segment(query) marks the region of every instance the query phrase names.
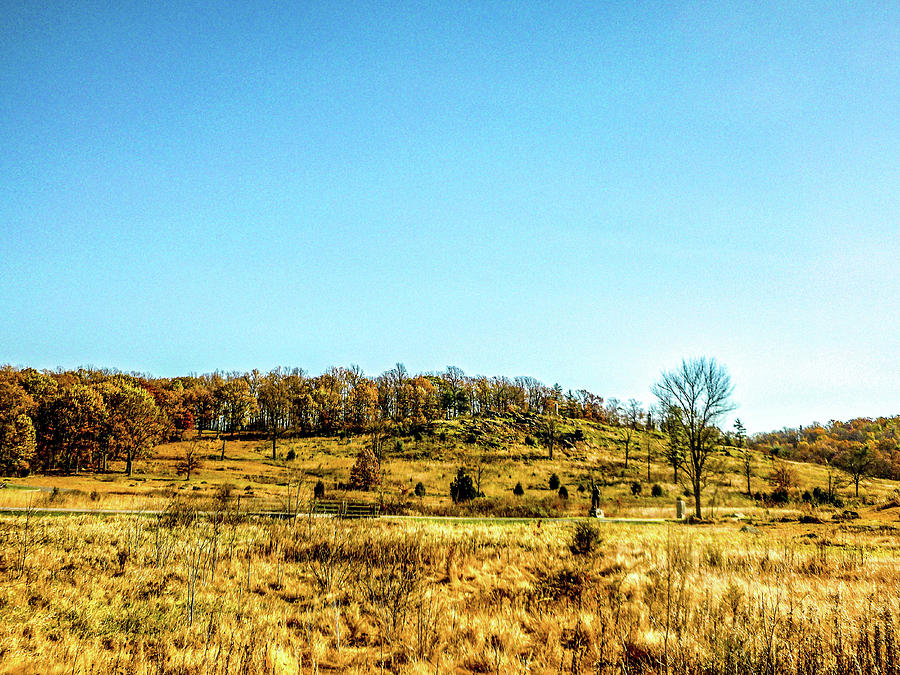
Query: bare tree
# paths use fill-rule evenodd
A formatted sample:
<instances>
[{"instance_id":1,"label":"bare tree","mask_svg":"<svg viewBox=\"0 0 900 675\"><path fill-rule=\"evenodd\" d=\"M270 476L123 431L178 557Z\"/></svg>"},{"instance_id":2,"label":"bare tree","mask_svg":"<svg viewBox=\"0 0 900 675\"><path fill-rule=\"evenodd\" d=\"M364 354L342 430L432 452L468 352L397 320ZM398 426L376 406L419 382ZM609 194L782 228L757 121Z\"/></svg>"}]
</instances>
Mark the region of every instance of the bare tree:
<instances>
[{"instance_id":1,"label":"bare tree","mask_svg":"<svg viewBox=\"0 0 900 675\"><path fill-rule=\"evenodd\" d=\"M183 452L176 465L176 470L180 473L184 473L186 482L190 480L191 473L202 467L203 463L201 451L201 446L208 450L208 445L202 446L195 441L190 444Z\"/></svg>"},{"instance_id":2,"label":"bare tree","mask_svg":"<svg viewBox=\"0 0 900 675\"><path fill-rule=\"evenodd\" d=\"M731 400L733 386L726 368L711 358L684 360L677 369L663 372L659 380L652 388L653 393L666 408L673 412L684 445L685 455L681 465L690 480L694 496L696 517L701 518L701 492L707 461L715 448L719 437L717 423L735 407Z\"/></svg>"},{"instance_id":3,"label":"bare tree","mask_svg":"<svg viewBox=\"0 0 900 675\"><path fill-rule=\"evenodd\" d=\"M839 466L850 475L855 487L855 496L859 498L859 486L861 478L867 475L873 463L872 453L867 444L858 442L847 442L848 448L836 458Z\"/></svg>"},{"instance_id":4,"label":"bare tree","mask_svg":"<svg viewBox=\"0 0 900 675\"><path fill-rule=\"evenodd\" d=\"M548 449L548 456L549 460L553 460L554 454L554 449L559 437L559 428L558 419L555 414L551 413L547 415L546 422L542 431L542 435L544 443Z\"/></svg>"},{"instance_id":5,"label":"bare tree","mask_svg":"<svg viewBox=\"0 0 900 675\"><path fill-rule=\"evenodd\" d=\"M644 415L640 402L632 398L620 409L625 419L625 423L622 428L623 438L625 445L625 468L627 469L628 465L631 443L635 433L640 428Z\"/></svg>"}]
</instances>

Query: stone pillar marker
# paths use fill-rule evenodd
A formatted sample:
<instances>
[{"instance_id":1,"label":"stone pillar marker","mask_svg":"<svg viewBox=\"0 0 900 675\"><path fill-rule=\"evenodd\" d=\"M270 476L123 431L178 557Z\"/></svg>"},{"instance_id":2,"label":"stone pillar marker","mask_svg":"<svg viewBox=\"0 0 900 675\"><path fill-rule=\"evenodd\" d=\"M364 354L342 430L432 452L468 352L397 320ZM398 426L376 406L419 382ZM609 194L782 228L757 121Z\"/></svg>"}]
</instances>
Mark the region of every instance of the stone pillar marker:
<instances>
[{"instance_id":1,"label":"stone pillar marker","mask_svg":"<svg viewBox=\"0 0 900 675\"><path fill-rule=\"evenodd\" d=\"M679 497L676 501L676 518L680 520L685 518L685 502L683 498Z\"/></svg>"}]
</instances>

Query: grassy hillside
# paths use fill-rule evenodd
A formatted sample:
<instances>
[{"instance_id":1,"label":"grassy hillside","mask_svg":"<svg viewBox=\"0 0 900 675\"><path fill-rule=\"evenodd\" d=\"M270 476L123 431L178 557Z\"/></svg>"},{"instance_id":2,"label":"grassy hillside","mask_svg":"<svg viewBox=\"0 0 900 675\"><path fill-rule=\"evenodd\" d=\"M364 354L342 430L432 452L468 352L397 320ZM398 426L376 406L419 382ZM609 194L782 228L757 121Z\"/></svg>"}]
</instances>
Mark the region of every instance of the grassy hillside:
<instances>
[{"instance_id":1,"label":"grassy hillside","mask_svg":"<svg viewBox=\"0 0 900 675\"><path fill-rule=\"evenodd\" d=\"M40 492L23 489L0 489L0 506L43 505L96 508L164 508L175 497L197 503L216 499L226 485L232 498L249 510L283 509L310 500L316 481L323 481L327 498L381 502L386 512L409 514L580 516L588 514L591 480L601 485L601 507L608 516L645 517L672 517L675 498L684 492L664 458L665 438L658 432L637 431L631 440L629 463L625 467L625 435L622 429L582 420L559 421L552 460L546 442L545 419L535 415L520 414L439 422L429 434L389 436L382 442L382 484L370 492L353 491L347 485L351 468L360 449L372 442L371 436L286 438L277 442L277 459L271 459L271 442L265 438L246 436L228 437L209 434L159 446L151 457L138 461L131 479L115 471L122 469L114 464L111 473L70 476L38 476L7 480L7 488L41 487ZM746 515L781 514L784 510L834 512L835 508L815 507L800 500L803 492L829 485L829 470L824 466L777 459L758 451L752 452L752 491L770 493L769 477L776 465L787 467L797 480L791 503L774 506L748 498L739 450L727 447L714 458L703 500L710 515L739 511ZM891 499L898 484L887 480L865 479L857 503L845 479L840 493L848 505L878 504ZM449 485L461 465L479 482L484 497L462 506L451 503ZM203 464L186 482L177 461L192 444L201 449ZM554 473L568 492L568 499L562 499L548 486ZM420 482L425 486L425 497L413 495L415 485ZM525 495L515 496L512 490L520 482ZM658 485L662 496L652 497L652 485ZM841 473L832 471L831 482L840 481ZM639 483L641 493L633 495L632 486ZM649 480L646 460L650 448Z\"/></svg>"}]
</instances>

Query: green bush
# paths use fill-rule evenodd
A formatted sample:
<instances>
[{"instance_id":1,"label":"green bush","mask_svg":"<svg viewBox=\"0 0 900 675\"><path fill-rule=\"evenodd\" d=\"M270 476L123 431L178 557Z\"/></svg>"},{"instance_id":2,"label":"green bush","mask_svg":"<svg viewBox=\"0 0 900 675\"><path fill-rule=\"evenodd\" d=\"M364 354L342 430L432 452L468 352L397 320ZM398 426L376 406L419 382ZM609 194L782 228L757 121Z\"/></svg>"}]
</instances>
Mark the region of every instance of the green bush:
<instances>
[{"instance_id":1,"label":"green bush","mask_svg":"<svg viewBox=\"0 0 900 675\"><path fill-rule=\"evenodd\" d=\"M419 481L416 485L414 489L414 494L418 497L422 497L426 495L426 490L423 482Z\"/></svg>"},{"instance_id":2,"label":"green bush","mask_svg":"<svg viewBox=\"0 0 900 675\"><path fill-rule=\"evenodd\" d=\"M458 470L456 478L450 483L450 491L452 500L456 503L465 502L473 499L478 495L471 477L467 473L461 466Z\"/></svg>"},{"instance_id":3,"label":"green bush","mask_svg":"<svg viewBox=\"0 0 900 675\"><path fill-rule=\"evenodd\" d=\"M569 495L568 494L567 488L565 486L561 486L558 491L558 495L561 499L566 500L567 500Z\"/></svg>"},{"instance_id":4,"label":"green bush","mask_svg":"<svg viewBox=\"0 0 900 675\"><path fill-rule=\"evenodd\" d=\"M524 489L521 483L522 482L517 482L517 483L513 490L513 494L517 496L521 496L524 495Z\"/></svg>"},{"instance_id":5,"label":"green bush","mask_svg":"<svg viewBox=\"0 0 900 675\"><path fill-rule=\"evenodd\" d=\"M663 497L663 491L662 487L658 484L653 484L651 491L651 495L654 497Z\"/></svg>"},{"instance_id":6,"label":"green bush","mask_svg":"<svg viewBox=\"0 0 900 675\"><path fill-rule=\"evenodd\" d=\"M314 487L314 498L320 500L324 498L325 494L325 486L323 480L318 480Z\"/></svg>"},{"instance_id":7,"label":"green bush","mask_svg":"<svg viewBox=\"0 0 900 675\"><path fill-rule=\"evenodd\" d=\"M552 490L558 490L560 486L560 481L559 476L554 472L549 479L549 488Z\"/></svg>"},{"instance_id":8,"label":"green bush","mask_svg":"<svg viewBox=\"0 0 900 675\"><path fill-rule=\"evenodd\" d=\"M630 489L633 496L639 496L642 492L642 487L641 482L635 481L631 483Z\"/></svg>"}]
</instances>

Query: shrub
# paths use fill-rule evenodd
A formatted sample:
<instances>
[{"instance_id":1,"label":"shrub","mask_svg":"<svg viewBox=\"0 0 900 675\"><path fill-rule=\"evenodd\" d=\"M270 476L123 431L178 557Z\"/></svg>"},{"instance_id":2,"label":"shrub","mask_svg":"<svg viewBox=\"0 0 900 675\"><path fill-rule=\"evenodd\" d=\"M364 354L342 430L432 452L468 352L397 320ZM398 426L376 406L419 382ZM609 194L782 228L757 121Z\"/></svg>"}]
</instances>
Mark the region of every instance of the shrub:
<instances>
[{"instance_id":1,"label":"shrub","mask_svg":"<svg viewBox=\"0 0 900 675\"><path fill-rule=\"evenodd\" d=\"M636 481L631 483L630 489L633 496L637 496L641 494L642 490L642 486L640 482Z\"/></svg>"},{"instance_id":2,"label":"shrub","mask_svg":"<svg viewBox=\"0 0 900 675\"><path fill-rule=\"evenodd\" d=\"M416 485L414 489L414 494L418 497L422 497L426 495L426 490L423 482L419 481Z\"/></svg>"},{"instance_id":3,"label":"shrub","mask_svg":"<svg viewBox=\"0 0 900 675\"><path fill-rule=\"evenodd\" d=\"M559 486L558 494L559 498L564 499L562 500L567 500L569 495L568 494L567 488L565 486L561 486L560 488Z\"/></svg>"},{"instance_id":4,"label":"shrub","mask_svg":"<svg viewBox=\"0 0 900 675\"><path fill-rule=\"evenodd\" d=\"M318 480L314 487L314 499L320 500L324 498L325 494L325 486L323 480Z\"/></svg>"},{"instance_id":5,"label":"shrub","mask_svg":"<svg viewBox=\"0 0 900 675\"><path fill-rule=\"evenodd\" d=\"M564 568L559 570L547 571L542 570L537 573L534 591L537 598L555 601L564 599L578 603L588 586L588 580L582 571Z\"/></svg>"},{"instance_id":6,"label":"shrub","mask_svg":"<svg viewBox=\"0 0 900 675\"><path fill-rule=\"evenodd\" d=\"M464 468L459 467L456 478L450 483L450 491L452 500L456 503L468 501L475 498L477 494L473 481Z\"/></svg>"},{"instance_id":7,"label":"shrub","mask_svg":"<svg viewBox=\"0 0 900 675\"><path fill-rule=\"evenodd\" d=\"M286 460L288 461L292 461L296 459L296 454L293 448L292 448L290 449L289 449L286 455Z\"/></svg>"},{"instance_id":8,"label":"shrub","mask_svg":"<svg viewBox=\"0 0 900 675\"><path fill-rule=\"evenodd\" d=\"M234 486L229 483L225 483L218 488L215 494L215 500L217 508L221 510L225 510L231 502L233 495Z\"/></svg>"},{"instance_id":9,"label":"shrub","mask_svg":"<svg viewBox=\"0 0 900 675\"><path fill-rule=\"evenodd\" d=\"M774 490L769 497L770 501L777 504L783 504L788 502L790 498L789 493L785 490Z\"/></svg>"},{"instance_id":10,"label":"shrub","mask_svg":"<svg viewBox=\"0 0 900 675\"><path fill-rule=\"evenodd\" d=\"M600 542L599 531L595 524L587 521L581 521L575 527L569 548L572 553L576 555L586 555L592 553Z\"/></svg>"},{"instance_id":11,"label":"shrub","mask_svg":"<svg viewBox=\"0 0 900 675\"><path fill-rule=\"evenodd\" d=\"M658 484L654 484L651 489L651 493L652 497L663 497L663 491L662 487Z\"/></svg>"},{"instance_id":12,"label":"shrub","mask_svg":"<svg viewBox=\"0 0 900 675\"><path fill-rule=\"evenodd\" d=\"M404 450L404 444L403 440L399 438L395 440L394 445L394 449L395 453L402 453Z\"/></svg>"},{"instance_id":13,"label":"shrub","mask_svg":"<svg viewBox=\"0 0 900 675\"><path fill-rule=\"evenodd\" d=\"M567 445L574 445L574 443L584 441L585 439L583 430L579 427L570 432L565 432L560 435L560 442Z\"/></svg>"},{"instance_id":14,"label":"shrub","mask_svg":"<svg viewBox=\"0 0 900 675\"><path fill-rule=\"evenodd\" d=\"M825 490L819 487L814 487L811 496L812 501L821 504L829 504L836 507L841 508L845 505L840 496L834 493L830 494Z\"/></svg>"},{"instance_id":15,"label":"shrub","mask_svg":"<svg viewBox=\"0 0 900 675\"><path fill-rule=\"evenodd\" d=\"M536 446L537 442L535 438L529 435L527 435L524 440L524 444L527 446L531 447Z\"/></svg>"},{"instance_id":16,"label":"shrub","mask_svg":"<svg viewBox=\"0 0 900 675\"><path fill-rule=\"evenodd\" d=\"M560 486L560 481L559 476L554 472L549 479L549 488L552 490L557 490Z\"/></svg>"},{"instance_id":17,"label":"shrub","mask_svg":"<svg viewBox=\"0 0 900 675\"><path fill-rule=\"evenodd\" d=\"M522 482L517 482L517 483L513 490L513 494L517 496L521 496L524 495L524 489L521 483Z\"/></svg>"}]
</instances>

